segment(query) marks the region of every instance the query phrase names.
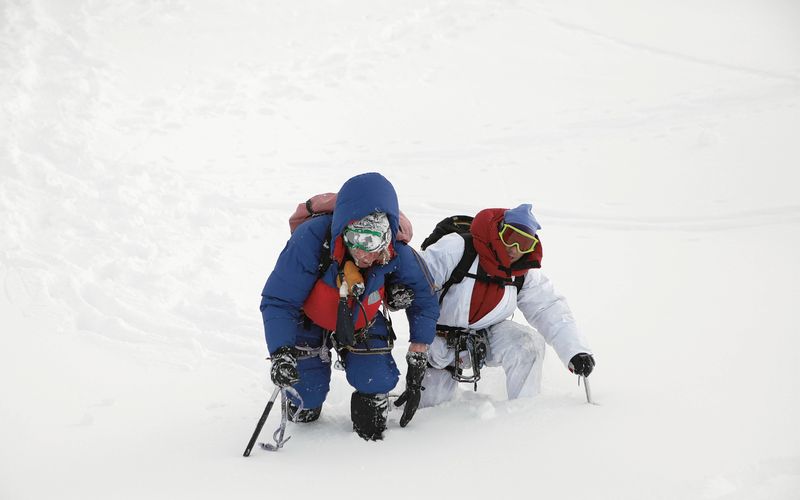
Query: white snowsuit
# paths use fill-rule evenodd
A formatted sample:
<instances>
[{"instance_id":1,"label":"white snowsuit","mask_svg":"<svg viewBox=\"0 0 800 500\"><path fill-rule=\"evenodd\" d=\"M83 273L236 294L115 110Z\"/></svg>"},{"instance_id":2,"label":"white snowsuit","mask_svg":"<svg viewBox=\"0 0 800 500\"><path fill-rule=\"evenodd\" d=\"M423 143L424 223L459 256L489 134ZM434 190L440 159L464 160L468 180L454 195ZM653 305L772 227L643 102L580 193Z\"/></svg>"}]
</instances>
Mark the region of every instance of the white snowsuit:
<instances>
[{"instance_id":1,"label":"white snowsuit","mask_svg":"<svg viewBox=\"0 0 800 500\"><path fill-rule=\"evenodd\" d=\"M442 302L438 324L477 330L488 329L488 348L485 363L491 367L500 366L505 370L508 399L536 396L540 391L545 341L552 346L565 366L578 353L592 353L577 327L572 314L564 298L557 295L550 280L538 269L532 269L527 272L523 286L518 295L516 286L506 286L503 298L491 312L473 324L469 323L469 311L475 280L467 277L460 283L451 285ZM456 352L454 348L448 348L444 338L437 335L429 350L429 366L423 384L420 407L434 406L453 398L458 383L445 368L454 364ZM420 253L438 289L447 281L464 253L464 240L459 234L448 234ZM527 321L534 329L507 319L514 313L517 307L521 310ZM470 367L468 354L461 352L464 367ZM473 274L477 271L478 261L477 257L468 271Z\"/></svg>"}]
</instances>

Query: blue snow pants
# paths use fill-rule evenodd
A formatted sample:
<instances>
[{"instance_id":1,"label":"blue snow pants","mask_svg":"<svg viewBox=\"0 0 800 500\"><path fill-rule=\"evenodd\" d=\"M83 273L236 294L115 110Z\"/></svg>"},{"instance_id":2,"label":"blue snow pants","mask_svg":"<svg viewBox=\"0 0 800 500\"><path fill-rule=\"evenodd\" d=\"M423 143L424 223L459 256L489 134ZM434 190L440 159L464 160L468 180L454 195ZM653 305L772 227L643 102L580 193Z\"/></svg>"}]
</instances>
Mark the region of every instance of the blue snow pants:
<instances>
[{"instance_id":1,"label":"blue snow pants","mask_svg":"<svg viewBox=\"0 0 800 500\"><path fill-rule=\"evenodd\" d=\"M352 353L348 351L344 359L345 370L348 383L359 392L366 394L388 393L398 384L399 372L391 353L371 354ZM311 357L298 359L298 368L300 380L294 387L303 399L303 407L307 409L321 408L330 389L331 361L324 361L319 355ZM369 349L383 348L388 346L388 332L384 317L379 312L369 331ZM298 334L296 345L317 348L323 344L326 331L315 324ZM353 346L357 349L366 349L364 343ZM294 405L299 402L293 400Z\"/></svg>"}]
</instances>

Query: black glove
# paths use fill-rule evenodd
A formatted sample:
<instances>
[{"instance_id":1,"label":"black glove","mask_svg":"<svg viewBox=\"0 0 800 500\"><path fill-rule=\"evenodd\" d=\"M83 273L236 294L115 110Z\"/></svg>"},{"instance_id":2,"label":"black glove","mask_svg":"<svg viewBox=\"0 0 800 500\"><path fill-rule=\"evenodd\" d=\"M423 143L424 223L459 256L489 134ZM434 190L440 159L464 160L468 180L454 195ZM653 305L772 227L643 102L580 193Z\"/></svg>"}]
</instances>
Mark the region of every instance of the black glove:
<instances>
[{"instance_id":1,"label":"black glove","mask_svg":"<svg viewBox=\"0 0 800 500\"><path fill-rule=\"evenodd\" d=\"M404 284L398 283L394 283L387 286L386 291L386 303L390 311L397 311L409 307L412 303L415 297L415 294L412 288Z\"/></svg>"},{"instance_id":2,"label":"black glove","mask_svg":"<svg viewBox=\"0 0 800 500\"><path fill-rule=\"evenodd\" d=\"M271 379L276 386L283 387L291 386L297 383L300 379L295 356L294 356L292 347L288 346L283 346L276 350L271 357L272 364L271 373Z\"/></svg>"},{"instance_id":3,"label":"black glove","mask_svg":"<svg viewBox=\"0 0 800 500\"><path fill-rule=\"evenodd\" d=\"M592 355L587 353L579 353L572 357L568 366L570 371L580 376L588 377L595 365L595 361Z\"/></svg>"},{"instance_id":4,"label":"black glove","mask_svg":"<svg viewBox=\"0 0 800 500\"><path fill-rule=\"evenodd\" d=\"M408 364L408 369L406 377L406 389L400 396L394 404L399 407L405 403L405 407L400 420L401 427L405 427L412 419L419 405L421 396L421 392L424 388L422 384L427 366L427 353L423 352L412 352L408 351L406 355L406 360Z\"/></svg>"}]
</instances>

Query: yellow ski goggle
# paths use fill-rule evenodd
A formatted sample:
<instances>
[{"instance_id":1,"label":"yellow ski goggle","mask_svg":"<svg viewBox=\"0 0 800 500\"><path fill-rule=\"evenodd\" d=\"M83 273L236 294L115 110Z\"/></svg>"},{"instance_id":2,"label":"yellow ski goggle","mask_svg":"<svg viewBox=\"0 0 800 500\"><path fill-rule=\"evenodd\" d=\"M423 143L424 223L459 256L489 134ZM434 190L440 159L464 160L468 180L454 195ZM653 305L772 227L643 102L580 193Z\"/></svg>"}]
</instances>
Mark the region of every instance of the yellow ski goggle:
<instances>
[{"instance_id":1,"label":"yellow ski goggle","mask_svg":"<svg viewBox=\"0 0 800 500\"><path fill-rule=\"evenodd\" d=\"M519 229L509 224L503 224L499 232L499 236L503 244L509 247L514 246L522 253L529 253L534 251L539 241L537 237Z\"/></svg>"}]
</instances>

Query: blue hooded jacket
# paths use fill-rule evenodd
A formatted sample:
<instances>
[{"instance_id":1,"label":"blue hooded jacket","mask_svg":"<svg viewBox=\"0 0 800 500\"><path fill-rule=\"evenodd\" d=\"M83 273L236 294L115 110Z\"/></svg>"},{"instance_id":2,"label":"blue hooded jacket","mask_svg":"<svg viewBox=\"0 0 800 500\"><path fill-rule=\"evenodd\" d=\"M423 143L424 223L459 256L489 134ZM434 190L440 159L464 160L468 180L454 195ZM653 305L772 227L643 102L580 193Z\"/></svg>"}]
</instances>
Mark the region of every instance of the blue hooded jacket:
<instances>
[{"instance_id":1,"label":"blue hooded jacket","mask_svg":"<svg viewBox=\"0 0 800 500\"><path fill-rule=\"evenodd\" d=\"M377 264L365 271L365 297L378 292L380 288L391 283L402 283L414 289L415 300L406 310L412 342L431 344L435 335L435 327L439 312L438 302L421 260L411 247L396 240L399 224L399 210L396 192L390 182L379 173L365 173L349 179L339 191L333 214L314 217L300 225L289 239L263 289L261 307L268 349L271 353L283 346L293 346L304 329L303 305L317 281L321 279L331 287L335 287L340 264L335 258L335 251L347 224L375 212L386 212L392 232L392 243L396 255L384 265ZM323 251L331 252L332 263L320 278L319 267ZM330 249L323 248L329 229L331 237ZM360 313L356 307L354 320Z\"/></svg>"}]
</instances>

